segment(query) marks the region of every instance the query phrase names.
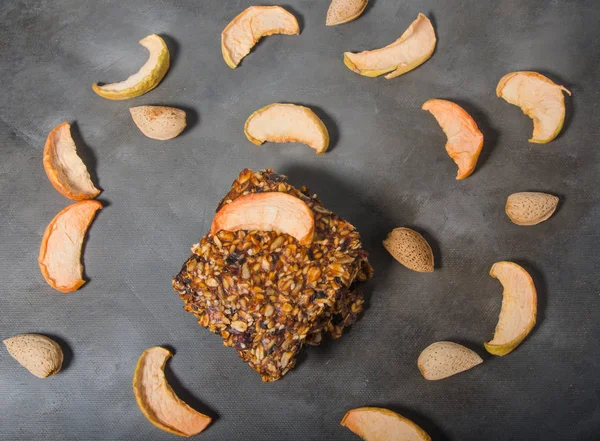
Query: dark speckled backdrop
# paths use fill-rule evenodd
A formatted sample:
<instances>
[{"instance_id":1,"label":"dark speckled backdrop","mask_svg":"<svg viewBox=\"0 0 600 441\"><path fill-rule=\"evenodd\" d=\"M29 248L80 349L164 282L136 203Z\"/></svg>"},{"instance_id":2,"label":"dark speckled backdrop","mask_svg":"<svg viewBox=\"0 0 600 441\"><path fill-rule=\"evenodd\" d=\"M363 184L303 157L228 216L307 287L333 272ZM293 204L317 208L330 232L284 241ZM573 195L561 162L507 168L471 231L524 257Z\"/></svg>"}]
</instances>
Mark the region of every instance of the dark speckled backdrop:
<instances>
[{"instance_id":1,"label":"dark speckled backdrop","mask_svg":"<svg viewBox=\"0 0 600 441\"><path fill-rule=\"evenodd\" d=\"M149 346L166 345L176 352L166 372L175 389L187 402L217 419L198 439L209 441L356 440L339 422L347 409L368 405L390 407L422 425L435 440L528 440L593 441L600 437L599 270L600 5L597 1L523 0L373 0L360 20L330 29L324 26L328 1L286 0L284 4L300 18L301 36L270 36L234 71L221 58L220 33L226 24L253 1L213 0L2 0L0 8L0 340L25 331L53 335L66 349L65 367L59 375L42 381L31 376L0 347L0 440L169 440L175 437L153 427L137 409L130 385L137 357ZM171 289L171 279L189 254L189 247L207 232L216 205L241 169L272 167L320 195L326 205L359 227L377 274L368 286L369 309L342 340L307 350L298 367L281 381L265 385L220 339L198 326ZM64 120L73 122L79 151L103 190L100 199L105 205L89 231L84 258L88 284L67 296L52 290L41 277L36 260L45 225L69 202L51 187L42 169L42 149L47 132ZM539 323L524 344L506 358L486 356L481 344L492 336L501 304L501 285L487 274L493 262L512 259L531 271L539 292ZM495 97L495 86L505 72L536 69L572 90L564 133L549 145L528 144L532 122L515 107ZM397 38L422 10L433 20L439 42L433 58L417 70L390 81L357 76L343 65L341 53L381 47ZM300 144L254 146L244 137L243 124L252 111L276 101L309 104L324 119L332 136L332 150L322 157ZM424 101L434 97L454 100L471 112L487 139L475 174L463 181L455 181L456 168L444 150L445 137L432 116L419 109ZM169 73L157 89L132 101L112 102L94 95L92 82L123 80L146 60L146 52L136 41L151 33L163 34L174 59ZM456 340L478 351L486 361L474 370L440 382L425 382L415 366L422 348L439 339ZM395 226L409 226L423 232L434 248L438 269L432 274L414 274L398 264L380 246L385 234ZM146 138L134 126L127 108L145 104L175 105L188 111L190 126L179 138L164 143ZM504 214L504 201L510 193L529 190L550 192L561 196L560 210L547 222L531 228L514 226Z\"/></svg>"}]
</instances>

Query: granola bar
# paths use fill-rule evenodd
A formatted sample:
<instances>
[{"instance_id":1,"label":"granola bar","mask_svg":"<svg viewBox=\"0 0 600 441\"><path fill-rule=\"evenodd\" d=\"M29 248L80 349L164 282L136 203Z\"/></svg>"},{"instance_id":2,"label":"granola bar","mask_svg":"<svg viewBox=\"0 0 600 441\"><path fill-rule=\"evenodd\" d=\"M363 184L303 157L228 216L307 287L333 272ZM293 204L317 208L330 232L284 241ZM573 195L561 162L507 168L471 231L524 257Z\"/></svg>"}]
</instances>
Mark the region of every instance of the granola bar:
<instances>
[{"instance_id":1,"label":"granola bar","mask_svg":"<svg viewBox=\"0 0 600 441\"><path fill-rule=\"evenodd\" d=\"M221 336L225 345L235 348L240 357L262 376L263 381L274 381L287 373L295 364L295 357L304 344L318 345L327 333L333 338L341 337L344 328L352 324L363 309L363 295L355 286L371 277L373 271L367 260L367 254L362 248L359 234L354 227L325 208L316 196L309 197L306 187L299 190L288 184L285 177L274 173L269 169L258 173L247 169L242 172L216 210L242 196L262 192L285 192L302 200L313 210L315 225L314 241L308 246L301 246L293 236L273 231L221 231L214 235L207 235L192 247L192 254L173 281L173 287L185 303L184 308L196 316L200 325Z\"/></svg>"}]
</instances>

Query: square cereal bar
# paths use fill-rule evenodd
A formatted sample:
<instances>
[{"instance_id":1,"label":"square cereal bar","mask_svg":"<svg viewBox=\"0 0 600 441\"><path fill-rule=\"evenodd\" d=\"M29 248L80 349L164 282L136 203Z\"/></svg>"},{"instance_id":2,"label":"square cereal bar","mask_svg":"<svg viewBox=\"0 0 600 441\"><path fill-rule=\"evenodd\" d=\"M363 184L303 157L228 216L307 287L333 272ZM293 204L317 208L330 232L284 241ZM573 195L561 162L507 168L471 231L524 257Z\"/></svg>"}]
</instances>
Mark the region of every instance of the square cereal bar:
<instances>
[{"instance_id":1,"label":"square cereal bar","mask_svg":"<svg viewBox=\"0 0 600 441\"><path fill-rule=\"evenodd\" d=\"M192 254L173 281L173 287L185 303L184 308L196 316L200 325L221 336L225 345L233 347L243 359L267 381L277 380L294 366L296 355L304 344L318 345L326 333L335 338L341 337L344 327L352 324L362 310L364 300L361 291L356 288L359 283L367 280L373 275L358 233L353 226L323 207L317 196L309 197L306 188L298 190L286 182L286 177L274 173L269 169L259 173L247 169L242 172L216 210L247 194L270 192L283 192L302 200L314 214L314 237L311 244L303 246L291 235L274 231L222 231L204 236L200 242L192 247Z\"/></svg>"}]
</instances>

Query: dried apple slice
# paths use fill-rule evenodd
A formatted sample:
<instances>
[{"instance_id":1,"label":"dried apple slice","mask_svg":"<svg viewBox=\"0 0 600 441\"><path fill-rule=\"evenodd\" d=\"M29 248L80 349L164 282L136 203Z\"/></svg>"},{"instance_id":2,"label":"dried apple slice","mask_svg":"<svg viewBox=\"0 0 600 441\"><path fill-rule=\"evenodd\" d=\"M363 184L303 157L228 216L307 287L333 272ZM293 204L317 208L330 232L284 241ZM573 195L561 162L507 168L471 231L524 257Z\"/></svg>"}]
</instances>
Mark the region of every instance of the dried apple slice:
<instances>
[{"instance_id":1,"label":"dried apple slice","mask_svg":"<svg viewBox=\"0 0 600 441\"><path fill-rule=\"evenodd\" d=\"M94 200L86 200L71 204L56 215L45 230L42 240L38 261L42 273L48 284L55 289L64 293L73 292L82 286L85 282L82 278L83 267L81 263L81 249L86 232L97 211L102 208L102 204Z\"/></svg>"},{"instance_id":2,"label":"dried apple slice","mask_svg":"<svg viewBox=\"0 0 600 441\"><path fill-rule=\"evenodd\" d=\"M358 53L344 52L344 62L347 67L358 74L369 77L375 77L386 74L385 78L390 79L411 71L425 62L432 56L436 45L436 38L434 29L429 19L420 12L417 18L408 28L399 39L389 45L379 49Z\"/></svg>"},{"instance_id":3,"label":"dried apple slice","mask_svg":"<svg viewBox=\"0 0 600 441\"><path fill-rule=\"evenodd\" d=\"M326 26L334 26L352 21L359 17L363 12L368 4L368 0L332 0L327 12L326 21Z\"/></svg>"},{"instance_id":4,"label":"dried apple slice","mask_svg":"<svg viewBox=\"0 0 600 441\"><path fill-rule=\"evenodd\" d=\"M470 369L482 363L482 358L475 352L457 343L445 341L440 341L430 345L421 352L418 359L418 368L425 379L430 380L440 380Z\"/></svg>"},{"instance_id":5,"label":"dried apple slice","mask_svg":"<svg viewBox=\"0 0 600 441\"><path fill-rule=\"evenodd\" d=\"M247 119L244 130L247 137L253 144L260 145L266 141L279 143L290 142L298 142L306 144L315 150L318 155L325 152L329 145L329 136L326 126L318 116L309 108L302 106L291 104L274 103L256 111Z\"/></svg>"},{"instance_id":6,"label":"dried apple slice","mask_svg":"<svg viewBox=\"0 0 600 441\"><path fill-rule=\"evenodd\" d=\"M563 86L555 84L552 80L536 72L522 71L507 74L500 81L497 87L497 96L514 105L519 106L526 115L533 119L534 126L532 138L528 142L544 144L549 142L556 138L562 129L565 118L564 92L571 95L570 91Z\"/></svg>"},{"instance_id":7,"label":"dried apple slice","mask_svg":"<svg viewBox=\"0 0 600 441\"><path fill-rule=\"evenodd\" d=\"M486 350L492 354L502 356L511 352L523 341L533 328L536 322L537 308L537 296L535 287L532 279L528 272L520 266L512 262L502 261L494 264L489 272L491 276L498 279L503 286L503 300L499 319L493 339L485 344Z\"/></svg>"},{"instance_id":8,"label":"dried apple slice","mask_svg":"<svg viewBox=\"0 0 600 441\"><path fill-rule=\"evenodd\" d=\"M164 373L164 368L168 359L172 356L171 352L161 347L153 347L144 351L140 358L135 369L132 385L137 404L144 415L153 425L167 432L184 437L196 435L204 430L211 423L211 418L193 409L177 396L168 383Z\"/></svg>"},{"instance_id":9,"label":"dried apple slice","mask_svg":"<svg viewBox=\"0 0 600 441\"><path fill-rule=\"evenodd\" d=\"M431 441L430 436L416 424L410 420L398 414L387 409L371 407L364 407L351 410L347 412L340 424L346 427L366 441Z\"/></svg>"},{"instance_id":10,"label":"dried apple slice","mask_svg":"<svg viewBox=\"0 0 600 441\"><path fill-rule=\"evenodd\" d=\"M300 33L298 21L295 16L280 6L251 6L238 15L226 26L221 35L221 40L222 54L226 63L230 68L235 69L243 58L248 55L256 43L263 37L275 34L296 35Z\"/></svg>"},{"instance_id":11,"label":"dried apple slice","mask_svg":"<svg viewBox=\"0 0 600 441\"><path fill-rule=\"evenodd\" d=\"M158 140L168 140L176 137L186 128L186 115L185 111L173 107L161 106L138 106L130 108L130 113L135 124L145 136Z\"/></svg>"},{"instance_id":12,"label":"dried apple slice","mask_svg":"<svg viewBox=\"0 0 600 441\"><path fill-rule=\"evenodd\" d=\"M288 234L296 238L301 245L307 245L312 242L314 233L314 216L307 204L299 199L286 193L278 192L266 192L246 195L236 199L219 210L212 223L210 233L214 235L221 230L233 231L240 230L274 231Z\"/></svg>"},{"instance_id":13,"label":"dried apple slice","mask_svg":"<svg viewBox=\"0 0 600 441\"><path fill-rule=\"evenodd\" d=\"M437 99L432 99L423 104L422 109L430 112L435 118L447 137L446 150L448 154L458 166L457 180L463 179L471 175L474 170L481 151L483 146L484 138L473 118L460 106L450 101Z\"/></svg>"},{"instance_id":14,"label":"dried apple slice","mask_svg":"<svg viewBox=\"0 0 600 441\"><path fill-rule=\"evenodd\" d=\"M48 178L57 191L66 197L75 200L94 199L101 191L95 187L91 180L85 164L77 154L76 146L71 135L70 126L68 122L63 122L53 129L49 134L46 141L44 149L43 162L44 168Z\"/></svg>"},{"instance_id":15,"label":"dried apple slice","mask_svg":"<svg viewBox=\"0 0 600 441\"><path fill-rule=\"evenodd\" d=\"M139 41L139 44L145 47L149 52L149 58L139 71L122 82L107 84L101 86L96 83L92 86L94 91L103 98L114 100L123 100L133 98L144 94L155 88L165 76L170 66L170 56L168 48L162 38L156 34L152 34Z\"/></svg>"}]
</instances>

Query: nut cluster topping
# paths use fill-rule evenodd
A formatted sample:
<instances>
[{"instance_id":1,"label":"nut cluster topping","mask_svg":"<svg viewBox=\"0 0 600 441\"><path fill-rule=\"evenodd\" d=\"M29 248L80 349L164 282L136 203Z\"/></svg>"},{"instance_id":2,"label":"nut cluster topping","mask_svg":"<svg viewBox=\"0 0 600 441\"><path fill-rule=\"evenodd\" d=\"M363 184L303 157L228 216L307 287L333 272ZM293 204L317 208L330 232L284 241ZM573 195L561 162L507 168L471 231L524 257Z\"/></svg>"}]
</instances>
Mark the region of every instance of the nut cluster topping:
<instances>
[{"instance_id":1,"label":"nut cluster topping","mask_svg":"<svg viewBox=\"0 0 600 441\"><path fill-rule=\"evenodd\" d=\"M315 238L310 246L301 246L293 236L273 231L220 231L214 235L207 235L197 244L192 247L192 254L173 281L173 286L185 303L185 309L195 314L200 325L221 336L226 346L234 347L240 356L267 381L274 381L289 371L295 364L295 357L304 344L318 345L326 333L335 338L341 337L344 327L352 324L363 309L363 295L356 287L357 283L368 280L372 274L365 251L361 247L360 237L352 225L325 209L316 196L308 197L306 189L298 190L286 183L286 178L269 170L258 172L244 170L218 208L243 195L269 191L282 191L302 199L312 209L315 219Z\"/></svg>"}]
</instances>

